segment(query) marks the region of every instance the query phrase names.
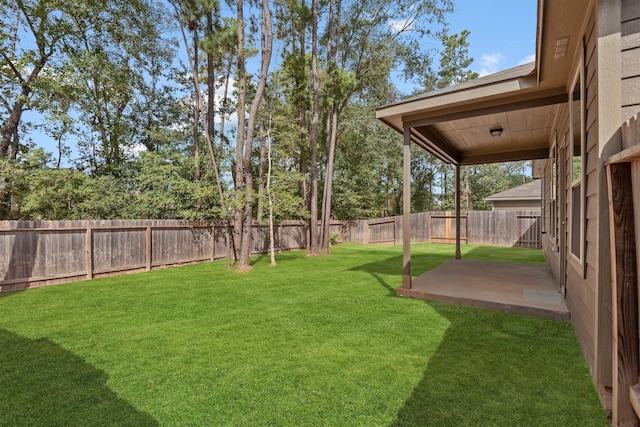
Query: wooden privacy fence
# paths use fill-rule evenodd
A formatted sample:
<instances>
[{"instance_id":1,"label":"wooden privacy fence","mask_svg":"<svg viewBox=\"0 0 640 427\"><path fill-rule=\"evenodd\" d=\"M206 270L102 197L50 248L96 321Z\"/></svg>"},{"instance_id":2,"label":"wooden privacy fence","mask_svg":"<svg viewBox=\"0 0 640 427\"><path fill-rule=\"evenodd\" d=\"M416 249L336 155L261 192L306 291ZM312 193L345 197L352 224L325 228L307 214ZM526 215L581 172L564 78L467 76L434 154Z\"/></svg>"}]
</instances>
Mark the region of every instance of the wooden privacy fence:
<instances>
[{"instance_id":1,"label":"wooden privacy fence","mask_svg":"<svg viewBox=\"0 0 640 427\"><path fill-rule=\"evenodd\" d=\"M461 214L461 243L541 248L541 220L539 211L469 211ZM342 237L343 241L371 244L401 244L403 237L403 216L396 216L387 218L364 221L343 221L342 226ZM455 215L451 212L424 212L411 215L411 242L455 243L456 230Z\"/></svg>"},{"instance_id":2,"label":"wooden privacy fence","mask_svg":"<svg viewBox=\"0 0 640 427\"><path fill-rule=\"evenodd\" d=\"M226 257L227 249L226 234L223 225L201 224L191 224L183 221L163 220L132 220L124 221L0 221L0 292L131 272L147 271L168 266L215 260ZM306 224L299 221L284 221L276 227L275 239L278 251L306 248ZM265 253L268 249L268 228L255 225L252 230L253 243L252 254ZM337 231L334 223L331 231Z\"/></svg>"},{"instance_id":3,"label":"wooden privacy fence","mask_svg":"<svg viewBox=\"0 0 640 427\"><path fill-rule=\"evenodd\" d=\"M221 224L195 224L174 220L128 220L121 221L0 221L0 292L126 273L145 271L169 266L208 261L225 258L227 254L226 232ZM463 219L463 242L482 244L535 247L540 245L539 212L484 211L464 213ZM339 241L369 244L398 244L402 242L402 216L381 219L354 221L332 221L329 232L339 234ZM412 215L411 238L412 242L455 242L455 218L450 212L426 212ZM275 227L275 246L278 251L307 248L308 223L300 221L284 221ZM252 230L253 243L252 254L267 253L269 246L268 227L255 224Z\"/></svg>"},{"instance_id":4,"label":"wooden privacy fence","mask_svg":"<svg viewBox=\"0 0 640 427\"><path fill-rule=\"evenodd\" d=\"M612 307L613 362L612 367L613 380L612 389L612 425L637 425L640 414L640 336L639 289L640 241L640 121L637 115L622 125L622 151L605 161L607 174L609 211Z\"/></svg>"}]
</instances>

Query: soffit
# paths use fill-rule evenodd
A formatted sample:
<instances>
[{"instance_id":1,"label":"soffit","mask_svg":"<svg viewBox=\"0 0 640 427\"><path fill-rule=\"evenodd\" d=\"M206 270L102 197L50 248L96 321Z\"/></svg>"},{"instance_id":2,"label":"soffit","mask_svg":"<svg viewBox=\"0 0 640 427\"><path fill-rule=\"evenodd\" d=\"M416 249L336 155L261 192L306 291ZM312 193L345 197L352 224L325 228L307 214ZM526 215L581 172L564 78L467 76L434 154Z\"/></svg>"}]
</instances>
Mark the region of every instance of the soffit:
<instances>
[{"instance_id":1,"label":"soffit","mask_svg":"<svg viewBox=\"0 0 640 427\"><path fill-rule=\"evenodd\" d=\"M581 35L585 25L587 9L591 7L592 0L565 0L561 1L539 0L538 7L537 50L537 61L441 90L410 98L378 108L376 117L403 134L405 127L411 129L412 141L444 161L462 165L519 160L547 158L553 123L560 105L566 102L567 87L571 77L573 65L582 45ZM490 129L503 128L502 135L498 137L491 137Z\"/></svg>"}]
</instances>

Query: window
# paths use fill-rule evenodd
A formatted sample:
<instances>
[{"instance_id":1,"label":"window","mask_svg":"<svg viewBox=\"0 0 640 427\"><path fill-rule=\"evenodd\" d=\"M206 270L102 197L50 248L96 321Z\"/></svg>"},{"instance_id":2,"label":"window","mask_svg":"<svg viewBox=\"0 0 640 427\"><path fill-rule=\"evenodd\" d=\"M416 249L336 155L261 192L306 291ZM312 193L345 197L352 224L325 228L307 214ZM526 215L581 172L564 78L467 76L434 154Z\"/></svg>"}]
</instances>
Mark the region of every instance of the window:
<instances>
[{"instance_id":1,"label":"window","mask_svg":"<svg viewBox=\"0 0 640 427\"><path fill-rule=\"evenodd\" d=\"M558 227L558 214L556 197L557 193L558 176L557 159L557 140L555 140L551 151L551 172L550 195L550 228L551 236L554 241L554 244L557 245Z\"/></svg>"},{"instance_id":2,"label":"window","mask_svg":"<svg viewBox=\"0 0 640 427\"><path fill-rule=\"evenodd\" d=\"M573 83L569 101L570 119L570 133L569 140L571 189L570 194L570 253L578 262L583 263L584 245L585 204L584 200L585 186L585 169L584 165L585 151L585 136L584 127L585 123L584 100L584 76L582 62Z\"/></svg>"}]
</instances>

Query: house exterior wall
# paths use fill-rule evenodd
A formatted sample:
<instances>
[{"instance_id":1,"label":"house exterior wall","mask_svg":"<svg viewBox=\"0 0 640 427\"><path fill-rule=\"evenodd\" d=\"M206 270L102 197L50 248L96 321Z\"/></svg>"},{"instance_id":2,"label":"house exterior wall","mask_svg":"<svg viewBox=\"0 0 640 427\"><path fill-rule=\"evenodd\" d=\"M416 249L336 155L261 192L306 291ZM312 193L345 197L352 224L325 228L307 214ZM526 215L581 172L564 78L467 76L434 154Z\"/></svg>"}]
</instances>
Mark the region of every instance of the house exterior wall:
<instances>
[{"instance_id":1,"label":"house exterior wall","mask_svg":"<svg viewBox=\"0 0 640 427\"><path fill-rule=\"evenodd\" d=\"M543 252L546 260L551 268L554 278L560 283L559 232L560 225L558 221L558 214L559 210L557 192L557 159L555 156L556 148L553 140L551 143L551 150L549 159L545 160L541 177L542 181L542 214L543 226L541 243Z\"/></svg>"},{"instance_id":2,"label":"house exterior wall","mask_svg":"<svg viewBox=\"0 0 640 427\"><path fill-rule=\"evenodd\" d=\"M640 111L640 3L636 0L623 0L621 7L621 49L622 71L622 84L621 91L622 99L621 122L625 121L636 114Z\"/></svg>"},{"instance_id":3,"label":"house exterior wall","mask_svg":"<svg viewBox=\"0 0 640 427\"><path fill-rule=\"evenodd\" d=\"M595 16L591 13L584 37L585 44L584 57L577 60L574 69L578 70L580 62L584 59L585 103L586 113L584 117L586 154L585 173L582 184L584 188L584 252L580 261L571 255L571 227L580 225L571 223L572 219L572 160L570 118L570 110L566 104L562 106L554 124L555 132L554 138L550 143L551 150L550 159L546 162L544 179L545 233L543 240L543 251L554 274L560 283L565 285L567 304L571 312L574 328L590 370L594 375L597 350L597 320L598 278L597 271L600 253L598 245L598 227L599 221L597 209L599 198L597 183L599 179L598 160L597 127L597 95L594 34ZM553 162L554 155L556 164L554 169ZM554 171L558 176L553 178Z\"/></svg>"},{"instance_id":4,"label":"house exterior wall","mask_svg":"<svg viewBox=\"0 0 640 427\"><path fill-rule=\"evenodd\" d=\"M611 385L598 384L599 344L598 312L599 290L598 270L601 256L609 256L608 252L602 253L599 245L600 237L600 195L599 186L601 174L598 139L598 79L597 32L595 12L591 15L584 34L584 47L585 120L585 130L586 157L583 167L585 167L584 198L584 235L584 253L581 261L577 261L571 254L570 244L565 246L567 264L566 269L566 293L567 303L570 309L575 330L584 352L585 358L596 383L599 388ZM568 149L565 154L566 194L565 222L569 225L565 232L570 233L572 227L579 226L572 217L571 196L571 154ZM568 234L566 241L571 242Z\"/></svg>"},{"instance_id":5,"label":"house exterior wall","mask_svg":"<svg viewBox=\"0 0 640 427\"><path fill-rule=\"evenodd\" d=\"M540 210L540 200L495 200L491 202L493 203L492 210Z\"/></svg>"},{"instance_id":6,"label":"house exterior wall","mask_svg":"<svg viewBox=\"0 0 640 427\"><path fill-rule=\"evenodd\" d=\"M571 112L568 104L561 108L554 123L555 135L550 143L550 157L544 165L543 200L546 233L543 238L543 252L560 284L565 286L567 304L571 313L572 322L586 361L605 407L609 408L612 381L611 338L611 280L608 219L608 203L604 165L604 160L622 149L613 129L621 127L621 112L630 105L624 106L620 100L620 89L626 84L635 84L635 78L625 79L629 72L619 72L624 66L619 48L612 50L611 46L621 42L610 34L623 23L622 4L613 0L599 0L589 14L580 38L584 48L574 60L574 74L582 67L584 82L583 176L582 181L583 214L578 219L572 213L572 185ZM571 229L581 225L583 228L583 251L581 259L576 258L571 251ZM567 84L568 92L572 91L573 74ZM554 169L553 163L554 155L558 159ZM635 4L637 0L620 0ZM552 197L557 184L556 199ZM555 170L558 179L552 178ZM640 59L637 50L635 60ZM637 76L640 83L640 69Z\"/></svg>"}]
</instances>

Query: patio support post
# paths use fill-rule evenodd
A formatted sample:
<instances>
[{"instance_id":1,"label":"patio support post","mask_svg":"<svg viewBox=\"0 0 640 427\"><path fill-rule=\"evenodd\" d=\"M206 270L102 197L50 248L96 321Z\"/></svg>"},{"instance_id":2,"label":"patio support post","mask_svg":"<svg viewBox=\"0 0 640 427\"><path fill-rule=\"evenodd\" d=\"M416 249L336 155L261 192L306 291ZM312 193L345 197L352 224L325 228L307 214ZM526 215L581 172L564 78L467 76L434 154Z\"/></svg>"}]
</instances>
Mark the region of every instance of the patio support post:
<instances>
[{"instance_id":1,"label":"patio support post","mask_svg":"<svg viewBox=\"0 0 640 427\"><path fill-rule=\"evenodd\" d=\"M403 265L402 288L410 289L412 287L410 263L411 224L411 187L410 183L411 159L411 127L404 127L404 134L403 157Z\"/></svg>"},{"instance_id":2,"label":"patio support post","mask_svg":"<svg viewBox=\"0 0 640 427\"><path fill-rule=\"evenodd\" d=\"M461 224L460 201L460 183L461 179L460 174L460 165L456 163L455 168L455 214L456 230L455 245L456 243L455 259L461 259L461 250L460 246L461 234Z\"/></svg>"}]
</instances>

